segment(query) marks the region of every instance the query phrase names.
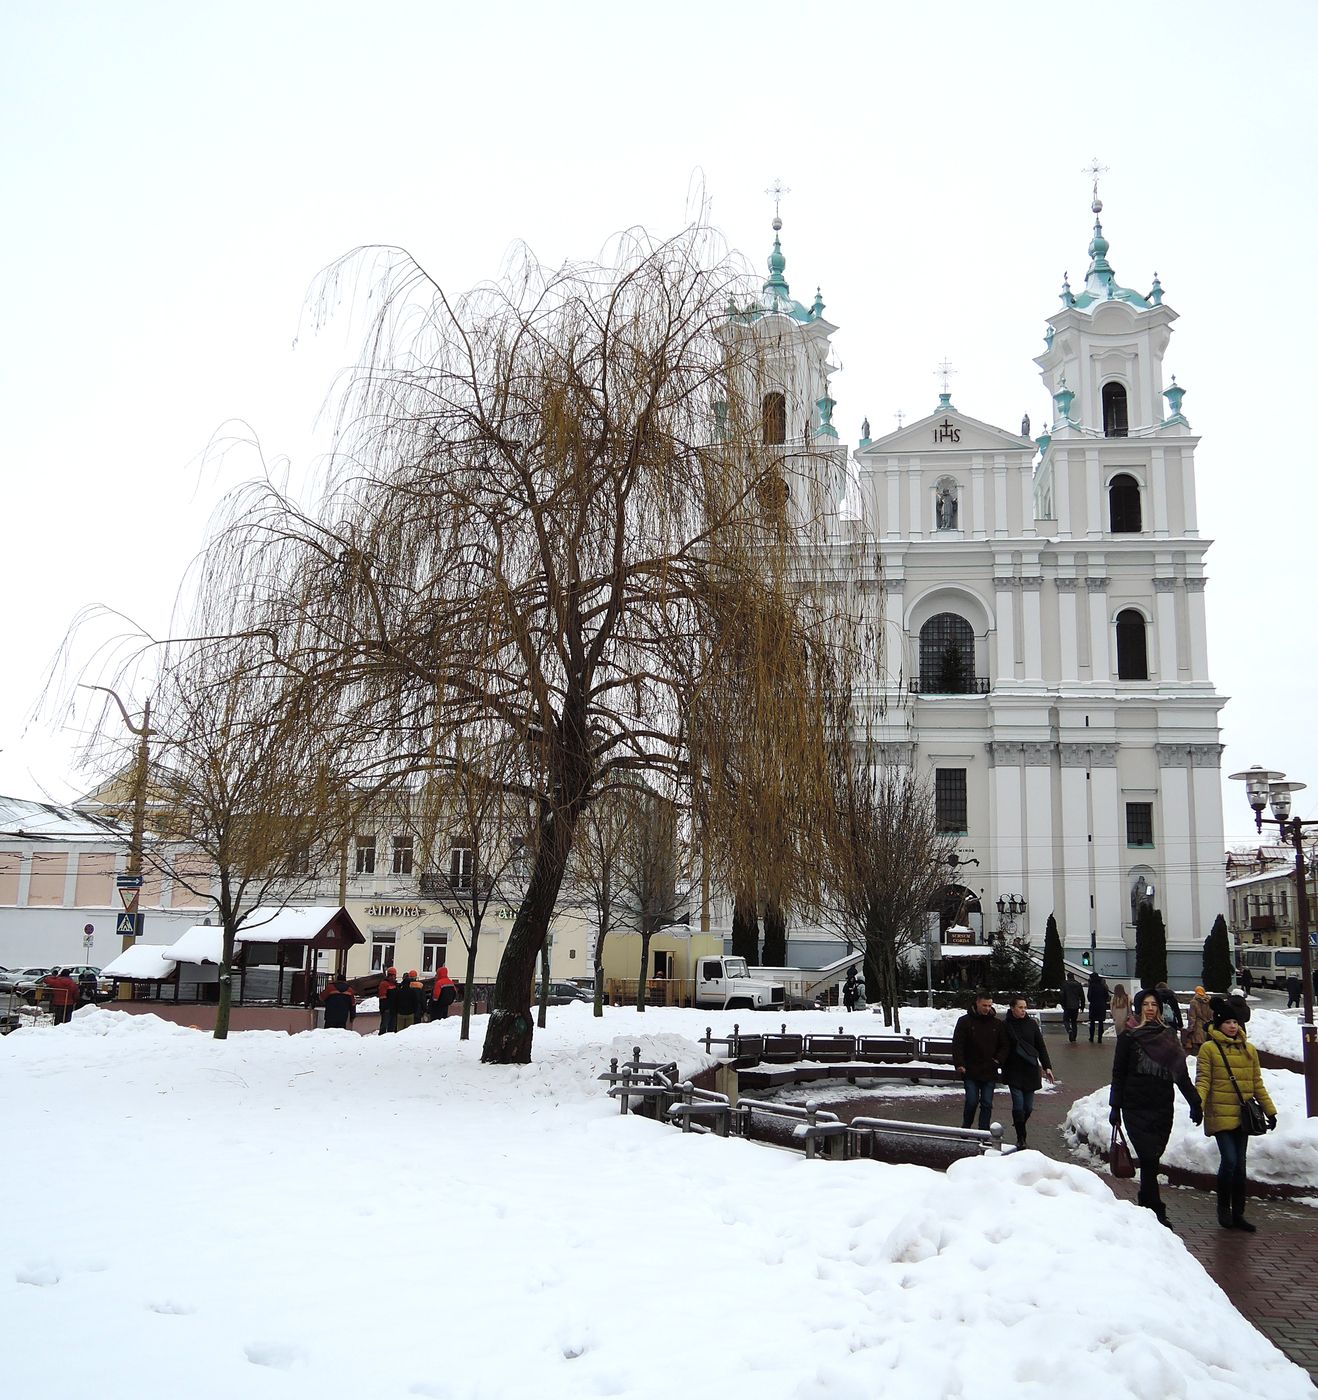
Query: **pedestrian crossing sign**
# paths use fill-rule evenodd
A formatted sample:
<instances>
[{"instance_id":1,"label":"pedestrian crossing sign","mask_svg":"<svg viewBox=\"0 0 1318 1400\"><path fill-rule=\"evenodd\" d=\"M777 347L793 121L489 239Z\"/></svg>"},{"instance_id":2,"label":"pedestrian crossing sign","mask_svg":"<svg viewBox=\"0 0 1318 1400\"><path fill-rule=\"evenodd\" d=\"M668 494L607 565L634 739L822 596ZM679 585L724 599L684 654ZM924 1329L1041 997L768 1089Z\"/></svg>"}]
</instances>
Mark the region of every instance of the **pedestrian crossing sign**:
<instances>
[{"instance_id":1,"label":"pedestrian crossing sign","mask_svg":"<svg viewBox=\"0 0 1318 1400\"><path fill-rule=\"evenodd\" d=\"M133 937L139 936L140 930L139 922L141 915L126 911L118 916L116 924L116 936Z\"/></svg>"}]
</instances>

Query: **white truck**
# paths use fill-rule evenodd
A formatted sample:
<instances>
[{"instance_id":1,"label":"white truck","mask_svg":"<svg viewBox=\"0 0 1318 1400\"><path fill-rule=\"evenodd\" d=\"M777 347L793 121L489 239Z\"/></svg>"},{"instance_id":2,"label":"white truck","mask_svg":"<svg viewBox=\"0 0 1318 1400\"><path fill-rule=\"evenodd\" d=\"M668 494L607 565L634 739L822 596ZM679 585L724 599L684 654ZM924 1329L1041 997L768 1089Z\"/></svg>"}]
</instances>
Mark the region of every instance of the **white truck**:
<instances>
[{"instance_id":1,"label":"white truck","mask_svg":"<svg viewBox=\"0 0 1318 1400\"><path fill-rule=\"evenodd\" d=\"M783 983L752 976L745 958L737 956L708 955L698 958L695 987L695 1006L725 1009L784 1009L786 1002L786 989Z\"/></svg>"}]
</instances>

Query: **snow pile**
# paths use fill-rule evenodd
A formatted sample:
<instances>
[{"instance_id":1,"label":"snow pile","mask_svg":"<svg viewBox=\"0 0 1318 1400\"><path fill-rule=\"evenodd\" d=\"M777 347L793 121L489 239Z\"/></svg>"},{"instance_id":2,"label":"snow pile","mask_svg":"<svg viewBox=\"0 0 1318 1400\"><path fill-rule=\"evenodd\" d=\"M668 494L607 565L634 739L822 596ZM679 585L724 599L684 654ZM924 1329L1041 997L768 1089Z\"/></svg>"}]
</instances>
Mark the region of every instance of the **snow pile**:
<instances>
[{"instance_id":1,"label":"snow pile","mask_svg":"<svg viewBox=\"0 0 1318 1400\"><path fill-rule=\"evenodd\" d=\"M233 1034L226 1043L152 1018L89 1010L67 1027L21 1031L0 1042L0 1092L7 1107L6 1230L0 1240L0 1311L8 1337L5 1388L17 1394L361 1399L365 1396L572 1400L595 1396L794 1400L937 1400L953 1395L1042 1400L1059 1392L1118 1400L1178 1395L1210 1400L1312 1396L1309 1378L1242 1319L1178 1240L1087 1170L1030 1153L960 1162L944 1176L915 1166L809 1163L794 1153L694 1135L620 1114L596 1078L612 1056L676 1061L685 1075L710 1062L694 1036L723 1018L682 1011L613 1011L600 1022L584 1006L555 1008L529 1067L480 1066L481 1020L463 1045L455 1019L384 1038L343 1032Z\"/></svg>"},{"instance_id":2,"label":"snow pile","mask_svg":"<svg viewBox=\"0 0 1318 1400\"><path fill-rule=\"evenodd\" d=\"M1302 1046L1299 1028L1300 1014L1298 1010L1272 1010L1251 1008L1251 1017L1246 1027L1247 1038L1261 1051L1300 1062L1302 1056Z\"/></svg>"},{"instance_id":3,"label":"snow pile","mask_svg":"<svg viewBox=\"0 0 1318 1400\"><path fill-rule=\"evenodd\" d=\"M1318 1188L1318 1119L1307 1118L1303 1076L1297 1072L1265 1069L1262 1075L1278 1112L1278 1129L1251 1140L1246 1164L1250 1181ZM1205 1136L1202 1126L1192 1125L1187 1106L1178 1092L1172 1132L1163 1162L1183 1169L1216 1175L1220 1158L1215 1139ZM1111 1134L1108 1103L1109 1089L1105 1087L1073 1103L1063 1128L1083 1134L1093 1146L1106 1150Z\"/></svg>"}]
</instances>

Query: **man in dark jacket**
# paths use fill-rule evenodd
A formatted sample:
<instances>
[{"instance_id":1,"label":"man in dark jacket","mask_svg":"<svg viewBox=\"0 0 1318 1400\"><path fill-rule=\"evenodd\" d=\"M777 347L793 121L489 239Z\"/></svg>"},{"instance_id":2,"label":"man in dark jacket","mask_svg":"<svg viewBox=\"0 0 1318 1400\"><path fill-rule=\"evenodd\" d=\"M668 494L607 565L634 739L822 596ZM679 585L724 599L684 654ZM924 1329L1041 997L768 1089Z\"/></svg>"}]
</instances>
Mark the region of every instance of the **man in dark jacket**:
<instances>
[{"instance_id":1,"label":"man in dark jacket","mask_svg":"<svg viewBox=\"0 0 1318 1400\"><path fill-rule=\"evenodd\" d=\"M394 1016L394 1030L400 1031L411 1027L414 1023L421 1004L421 992L416 970L411 970L403 976L393 994Z\"/></svg>"},{"instance_id":2,"label":"man in dark jacket","mask_svg":"<svg viewBox=\"0 0 1318 1400\"><path fill-rule=\"evenodd\" d=\"M1073 973L1067 973L1061 996L1064 1025L1069 1041L1074 1043L1077 1038L1079 1016L1086 1003L1084 990Z\"/></svg>"},{"instance_id":3,"label":"man in dark jacket","mask_svg":"<svg viewBox=\"0 0 1318 1400\"><path fill-rule=\"evenodd\" d=\"M1164 1024L1179 1033L1183 1027L1183 1019L1178 998L1166 981L1159 981L1155 988Z\"/></svg>"},{"instance_id":4,"label":"man in dark jacket","mask_svg":"<svg viewBox=\"0 0 1318 1400\"><path fill-rule=\"evenodd\" d=\"M1303 991L1303 983L1301 977L1296 974L1291 974L1286 979L1285 985L1287 994L1287 1005L1288 1009L1301 1006Z\"/></svg>"},{"instance_id":5,"label":"man in dark jacket","mask_svg":"<svg viewBox=\"0 0 1318 1400\"><path fill-rule=\"evenodd\" d=\"M1095 969L1088 981L1087 996L1089 1015L1089 1040L1101 1044L1110 998L1110 994L1105 980Z\"/></svg>"},{"instance_id":6,"label":"man in dark jacket","mask_svg":"<svg viewBox=\"0 0 1318 1400\"><path fill-rule=\"evenodd\" d=\"M1005 1029L994 1013L991 995L981 988L976 994L974 1006L958 1020L953 1032L952 1047L954 1066L963 1079L965 1098L962 1128L971 1128L978 1105L980 1130L988 1130L991 1121L993 1093L998 1074L1005 1062L1010 1049Z\"/></svg>"},{"instance_id":7,"label":"man in dark jacket","mask_svg":"<svg viewBox=\"0 0 1318 1400\"><path fill-rule=\"evenodd\" d=\"M324 1005L324 1028L347 1029L355 1017L356 1007L356 997L346 979L340 974L328 984L321 995Z\"/></svg>"},{"instance_id":8,"label":"man in dark jacket","mask_svg":"<svg viewBox=\"0 0 1318 1400\"><path fill-rule=\"evenodd\" d=\"M397 984L397 976L395 967L388 967L381 979L378 986L379 1022L379 1034L386 1034L395 1031L394 1019L395 1013L394 1001Z\"/></svg>"}]
</instances>

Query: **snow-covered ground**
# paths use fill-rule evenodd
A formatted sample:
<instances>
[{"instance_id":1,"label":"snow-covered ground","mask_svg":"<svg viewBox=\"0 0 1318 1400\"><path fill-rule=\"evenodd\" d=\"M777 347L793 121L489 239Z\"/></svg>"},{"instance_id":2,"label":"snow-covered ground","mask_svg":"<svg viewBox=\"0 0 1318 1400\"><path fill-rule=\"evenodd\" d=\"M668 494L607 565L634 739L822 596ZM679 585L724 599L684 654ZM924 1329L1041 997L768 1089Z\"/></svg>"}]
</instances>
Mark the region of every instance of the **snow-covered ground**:
<instances>
[{"instance_id":1,"label":"snow-covered ground","mask_svg":"<svg viewBox=\"0 0 1318 1400\"><path fill-rule=\"evenodd\" d=\"M0 1042L6 1225L0 1236L0 1324L7 1394L217 1398L460 1397L482 1400L600 1396L841 1400L1083 1396L1210 1399L1313 1396L1308 1377L1243 1320L1175 1235L1112 1194L1100 1176L1032 1152L961 1162L944 1175L915 1167L826 1163L747 1143L691 1136L619 1113L595 1078L611 1055L677 1059L686 1073L707 1062L694 1037L735 1019L701 1012L612 1010L600 1023L585 1005L554 1008L530 1067L479 1066L480 1032L463 1046L455 1019L384 1038L338 1032L234 1034L226 1043L150 1018L90 1009L65 1028L26 1028ZM113 1179L113 1205L97 1200L89 1182ZM821 1012L821 1031L847 1019Z\"/></svg>"},{"instance_id":2,"label":"snow-covered ground","mask_svg":"<svg viewBox=\"0 0 1318 1400\"><path fill-rule=\"evenodd\" d=\"M1262 1073L1270 1095L1278 1110L1278 1128L1251 1141L1248 1150L1247 1167L1249 1179L1262 1183L1277 1183L1318 1188L1318 1119L1307 1118L1303 1076L1297 1072L1265 1069ZM1215 1175L1220 1159L1216 1142L1190 1121L1188 1108L1178 1092L1172 1134L1162 1162L1185 1169ZM1073 1103L1064 1126L1081 1131L1093 1145L1105 1148L1111 1136L1107 1086ZM1190 1062L1189 1073L1194 1079L1194 1065Z\"/></svg>"}]
</instances>

